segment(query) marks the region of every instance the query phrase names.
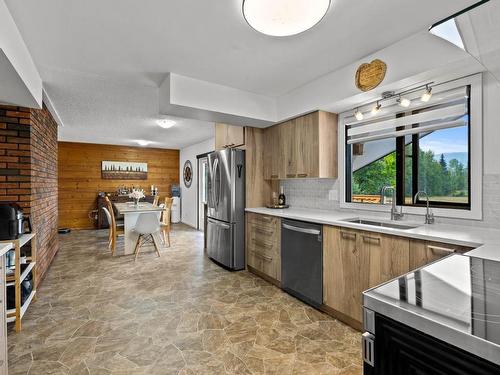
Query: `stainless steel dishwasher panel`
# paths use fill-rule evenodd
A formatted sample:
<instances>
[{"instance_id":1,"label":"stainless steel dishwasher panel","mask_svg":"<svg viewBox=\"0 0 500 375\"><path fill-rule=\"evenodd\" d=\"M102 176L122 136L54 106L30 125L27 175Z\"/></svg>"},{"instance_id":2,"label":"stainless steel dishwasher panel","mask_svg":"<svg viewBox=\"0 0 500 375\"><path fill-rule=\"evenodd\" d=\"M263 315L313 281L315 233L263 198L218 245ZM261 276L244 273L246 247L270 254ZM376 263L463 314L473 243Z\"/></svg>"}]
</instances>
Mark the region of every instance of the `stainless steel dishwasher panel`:
<instances>
[{"instance_id":1,"label":"stainless steel dishwasher panel","mask_svg":"<svg viewBox=\"0 0 500 375\"><path fill-rule=\"evenodd\" d=\"M290 220L282 220L281 237L281 266L282 276L281 285L284 290L307 303L313 306L318 307L323 303L323 260L322 237L322 225Z\"/></svg>"}]
</instances>

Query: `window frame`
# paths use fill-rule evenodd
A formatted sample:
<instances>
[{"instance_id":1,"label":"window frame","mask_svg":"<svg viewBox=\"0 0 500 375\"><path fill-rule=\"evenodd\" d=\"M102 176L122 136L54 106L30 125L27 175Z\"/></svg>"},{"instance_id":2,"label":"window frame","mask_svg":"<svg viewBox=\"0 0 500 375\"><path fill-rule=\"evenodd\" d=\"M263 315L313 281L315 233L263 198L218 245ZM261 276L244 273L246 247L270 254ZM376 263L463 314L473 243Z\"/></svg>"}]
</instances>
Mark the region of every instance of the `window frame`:
<instances>
[{"instance_id":1,"label":"window frame","mask_svg":"<svg viewBox=\"0 0 500 375\"><path fill-rule=\"evenodd\" d=\"M482 145L483 141L482 110L482 73L443 83L439 83L433 88L433 92L437 93L465 86L470 86L469 106L469 124L468 128L469 136L469 171L468 175L469 183L469 202L467 206L461 205L460 207L449 204L443 205L433 204L433 211L436 216L441 217L482 220L482 186L483 164L483 152ZM346 161L350 161L351 153L351 146L346 144L346 134L345 127L347 122L352 116L352 110L339 114L339 123L338 156L339 160L340 206L342 208L376 211L389 212L391 207L383 205L349 202L345 199L350 196L352 190L347 191L348 187L347 181L352 181L352 176L346 177L347 167ZM426 202L421 200L414 205L404 205L404 184L398 183L397 204L403 207L407 214L424 215ZM397 169L396 179L404 179L404 166ZM370 107L360 107L360 110L369 111ZM396 158L404 163L404 158Z\"/></svg>"}]
</instances>

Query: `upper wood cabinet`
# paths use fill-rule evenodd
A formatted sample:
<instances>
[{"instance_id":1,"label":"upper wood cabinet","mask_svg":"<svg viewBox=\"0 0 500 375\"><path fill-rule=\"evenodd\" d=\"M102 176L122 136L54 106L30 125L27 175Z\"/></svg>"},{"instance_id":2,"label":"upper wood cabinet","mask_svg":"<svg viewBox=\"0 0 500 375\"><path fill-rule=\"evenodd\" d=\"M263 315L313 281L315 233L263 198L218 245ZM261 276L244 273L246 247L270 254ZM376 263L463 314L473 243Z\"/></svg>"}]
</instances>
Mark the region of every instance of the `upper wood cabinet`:
<instances>
[{"instance_id":1,"label":"upper wood cabinet","mask_svg":"<svg viewBox=\"0 0 500 375\"><path fill-rule=\"evenodd\" d=\"M269 180L274 179L280 179L280 173L282 170L282 158L277 155L282 153L280 146L280 136L281 128L277 126L273 126L269 128L264 130L265 141L264 142L264 178Z\"/></svg>"},{"instance_id":2,"label":"upper wood cabinet","mask_svg":"<svg viewBox=\"0 0 500 375\"><path fill-rule=\"evenodd\" d=\"M271 156L276 157L281 161L281 169L279 174L280 178L295 178L297 174L297 149L296 144L297 136L296 132L295 121L293 120L279 125L279 140L281 153L276 153Z\"/></svg>"},{"instance_id":3,"label":"upper wood cabinet","mask_svg":"<svg viewBox=\"0 0 500 375\"><path fill-rule=\"evenodd\" d=\"M215 145L217 150L227 148L242 147L245 143L245 127L241 126L230 125L221 123L215 123Z\"/></svg>"},{"instance_id":4,"label":"upper wood cabinet","mask_svg":"<svg viewBox=\"0 0 500 375\"><path fill-rule=\"evenodd\" d=\"M265 179L310 178L336 178L338 169L337 160L337 115L332 113L317 111L285 122L266 129L265 172Z\"/></svg>"},{"instance_id":5,"label":"upper wood cabinet","mask_svg":"<svg viewBox=\"0 0 500 375\"><path fill-rule=\"evenodd\" d=\"M405 273L409 271L409 254L410 250L409 239L377 233L329 226L325 226L323 231L324 235L323 252L323 259L324 304L338 312L358 322L362 322L362 292L368 289Z\"/></svg>"}]
</instances>

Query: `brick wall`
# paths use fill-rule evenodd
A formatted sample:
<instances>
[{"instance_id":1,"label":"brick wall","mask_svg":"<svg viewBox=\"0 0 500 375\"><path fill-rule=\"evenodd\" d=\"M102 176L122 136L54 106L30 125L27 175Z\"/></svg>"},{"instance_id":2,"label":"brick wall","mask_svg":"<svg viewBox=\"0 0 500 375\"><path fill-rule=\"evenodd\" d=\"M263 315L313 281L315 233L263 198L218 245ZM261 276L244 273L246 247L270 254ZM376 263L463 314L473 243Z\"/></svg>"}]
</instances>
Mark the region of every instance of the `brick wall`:
<instances>
[{"instance_id":1,"label":"brick wall","mask_svg":"<svg viewBox=\"0 0 500 375\"><path fill-rule=\"evenodd\" d=\"M58 248L57 223L57 125L47 109L42 110L0 105L0 204L15 202L21 206L25 214L30 214L33 228L37 234L37 261L38 281L42 280Z\"/></svg>"},{"instance_id":2,"label":"brick wall","mask_svg":"<svg viewBox=\"0 0 500 375\"><path fill-rule=\"evenodd\" d=\"M31 163L31 220L37 234L37 269L39 280L43 279L44 275L58 250L58 173L58 162L57 124L46 108L39 110L31 109L31 135L30 139Z\"/></svg>"}]
</instances>

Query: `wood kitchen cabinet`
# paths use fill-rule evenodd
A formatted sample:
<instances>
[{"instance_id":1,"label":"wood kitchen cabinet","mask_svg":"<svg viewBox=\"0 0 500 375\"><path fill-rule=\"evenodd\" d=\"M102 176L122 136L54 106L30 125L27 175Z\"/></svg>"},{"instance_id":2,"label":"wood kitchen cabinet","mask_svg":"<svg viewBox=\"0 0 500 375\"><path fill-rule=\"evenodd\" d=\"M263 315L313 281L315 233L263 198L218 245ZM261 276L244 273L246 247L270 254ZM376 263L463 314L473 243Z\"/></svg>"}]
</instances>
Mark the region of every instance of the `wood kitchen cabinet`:
<instances>
[{"instance_id":1,"label":"wood kitchen cabinet","mask_svg":"<svg viewBox=\"0 0 500 375\"><path fill-rule=\"evenodd\" d=\"M324 226L323 258L324 304L342 315L359 323L362 321L362 292L368 289L410 271L409 256L410 248L409 239L377 233L329 226Z\"/></svg>"},{"instance_id":2,"label":"wood kitchen cabinet","mask_svg":"<svg viewBox=\"0 0 500 375\"><path fill-rule=\"evenodd\" d=\"M365 290L368 283L368 272L362 273L361 271L367 269L369 265L369 261L368 254L360 251L358 237L359 231L343 228L328 226L324 226L323 231L323 303L329 307L346 316L360 321L360 314L361 292Z\"/></svg>"},{"instance_id":3,"label":"wood kitchen cabinet","mask_svg":"<svg viewBox=\"0 0 500 375\"><path fill-rule=\"evenodd\" d=\"M277 126L273 126L269 128L264 130L265 134L264 157L264 178L268 180L276 180L280 178L280 173L282 170L283 159L282 158L283 150L282 152L281 147L280 136L281 128Z\"/></svg>"},{"instance_id":4,"label":"wood kitchen cabinet","mask_svg":"<svg viewBox=\"0 0 500 375\"><path fill-rule=\"evenodd\" d=\"M251 213L246 213L246 242L247 264L251 271L256 272L259 276L263 276L273 283L278 284L281 279L281 220L276 217Z\"/></svg>"},{"instance_id":5,"label":"wood kitchen cabinet","mask_svg":"<svg viewBox=\"0 0 500 375\"><path fill-rule=\"evenodd\" d=\"M242 147L245 143L245 127L220 123L215 123L215 145L217 150L227 148Z\"/></svg>"},{"instance_id":6,"label":"wood kitchen cabinet","mask_svg":"<svg viewBox=\"0 0 500 375\"><path fill-rule=\"evenodd\" d=\"M277 154L278 160L282 160L281 169L279 175L281 179L290 178L295 178L297 175L297 160L298 156L297 152L296 141L297 137L296 132L295 121L288 121L284 123L279 125L279 140L281 144L279 148L281 154Z\"/></svg>"},{"instance_id":7,"label":"wood kitchen cabinet","mask_svg":"<svg viewBox=\"0 0 500 375\"><path fill-rule=\"evenodd\" d=\"M410 239L410 270L414 270L456 252L459 253L464 253L473 249L472 248L458 245L446 244L445 243L433 242L422 240Z\"/></svg>"},{"instance_id":8,"label":"wood kitchen cabinet","mask_svg":"<svg viewBox=\"0 0 500 375\"><path fill-rule=\"evenodd\" d=\"M271 127L266 129L266 136L267 140L265 153L266 157L265 179L313 178L337 178L337 115L332 113L317 111L306 115L302 116Z\"/></svg>"}]
</instances>

